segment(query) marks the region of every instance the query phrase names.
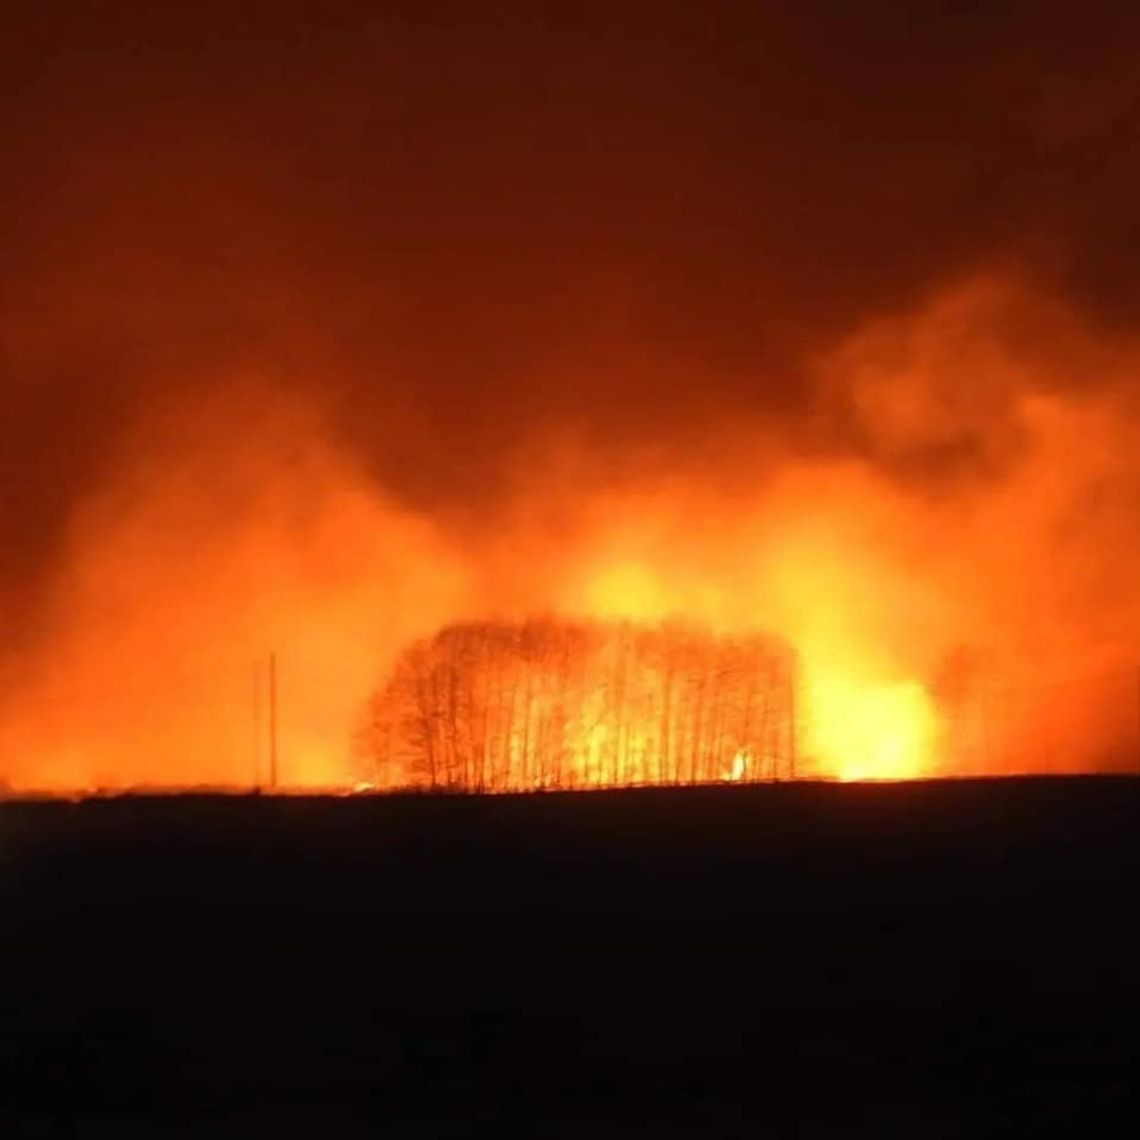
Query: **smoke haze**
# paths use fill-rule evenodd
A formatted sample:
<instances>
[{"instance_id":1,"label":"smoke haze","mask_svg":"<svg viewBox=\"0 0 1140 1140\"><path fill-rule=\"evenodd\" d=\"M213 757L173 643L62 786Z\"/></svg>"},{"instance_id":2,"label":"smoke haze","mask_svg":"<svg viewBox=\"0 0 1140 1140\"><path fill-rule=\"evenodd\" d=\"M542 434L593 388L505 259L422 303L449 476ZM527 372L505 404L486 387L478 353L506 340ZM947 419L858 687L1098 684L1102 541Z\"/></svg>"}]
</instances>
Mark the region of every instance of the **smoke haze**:
<instances>
[{"instance_id":1,"label":"smoke haze","mask_svg":"<svg viewBox=\"0 0 1140 1140\"><path fill-rule=\"evenodd\" d=\"M279 650L291 777L312 784L352 779L348 745L361 704L403 645L446 622L551 611L656 620L678 612L722 629L757 628L785 635L804 656L809 745L833 773L868 704L896 709L931 743L924 772L1122 767L1135 762L1140 567L1135 193L1140 177L1134 10L1108 7L1072 26L1061 6L948 7L918 25L877 4L702 9L702 13L500 10L477 17L446 6L378 16L337 6L201 7L193 16L75 8L20 17L0 48L10 160L0 224L7 270L0 282L0 618L0 776L18 786L249 781L253 661Z\"/></svg>"}]
</instances>

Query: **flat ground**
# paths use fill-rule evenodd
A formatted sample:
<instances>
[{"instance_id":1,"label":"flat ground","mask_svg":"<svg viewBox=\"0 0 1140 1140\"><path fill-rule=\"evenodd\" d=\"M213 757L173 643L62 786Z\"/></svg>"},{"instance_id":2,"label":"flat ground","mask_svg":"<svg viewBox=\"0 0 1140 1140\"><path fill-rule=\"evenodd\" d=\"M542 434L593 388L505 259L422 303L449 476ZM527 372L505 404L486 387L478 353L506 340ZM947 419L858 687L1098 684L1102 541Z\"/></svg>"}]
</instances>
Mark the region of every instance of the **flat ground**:
<instances>
[{"instance_id":1,"label":"flat ground","mask_svg":"<svg viewBox=\"0 0 1140 1140\"><path fill-rule=\"evenodd\" d=\"M754 1136L899 1137L1129 1134L1092 1119L1136 1114L1140 1045L1140 934L1135 921L1140 867L1140 780L1054 779L859 787L794 785L483 798L173 798L0 805L1 984L0 1133L96 1136L497 1136Z\"/></svg>"}]
</instances>

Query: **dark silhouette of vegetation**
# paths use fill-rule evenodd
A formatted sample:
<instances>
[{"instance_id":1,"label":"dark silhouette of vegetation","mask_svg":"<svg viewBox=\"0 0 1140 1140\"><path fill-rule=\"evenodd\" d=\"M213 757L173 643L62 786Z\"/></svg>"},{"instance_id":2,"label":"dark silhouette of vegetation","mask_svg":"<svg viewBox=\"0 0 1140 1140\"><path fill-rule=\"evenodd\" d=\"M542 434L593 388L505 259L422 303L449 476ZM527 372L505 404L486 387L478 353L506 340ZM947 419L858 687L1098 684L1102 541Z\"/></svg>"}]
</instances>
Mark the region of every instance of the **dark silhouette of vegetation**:
<instances>
[{"instance_id":1,"label":"dark silhouette of vegetation","mask_svg":"<svg viewBox=\"0 0 1140 1140\"><path fill-rule=\"evenodd\" d=\"M476 791L767 780L789 775L794 761L794 656L785 642L760 634L720 637L692 625L669 623L650 627L621 622L572 621L549 618L516 623L490 621L452 625L409 647L399 658L389 678L370 698L358 744L370 778L380 785Z\"/></svg>"}]
</instances>

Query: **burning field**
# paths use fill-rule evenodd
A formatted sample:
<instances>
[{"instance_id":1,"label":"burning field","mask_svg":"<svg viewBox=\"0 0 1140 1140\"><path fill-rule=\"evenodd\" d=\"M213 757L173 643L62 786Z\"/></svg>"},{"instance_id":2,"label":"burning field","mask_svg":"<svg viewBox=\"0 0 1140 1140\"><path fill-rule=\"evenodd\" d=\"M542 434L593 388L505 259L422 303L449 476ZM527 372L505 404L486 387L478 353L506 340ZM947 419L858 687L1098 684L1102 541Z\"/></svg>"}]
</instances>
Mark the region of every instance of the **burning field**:
<instances>
[{"instance_id":1,"label":"burning field","mask_svg":"<svg viewBox=\"0 0 1140 1140\"><path fill-rule=\"evenodd\" d=\"M1140 755L1140 325L1131 226L1137 161L1132 16L1076 37L1069 22L954 9L904 33L884 12L825 36L809 13L739 12L698 25L662 10L655 37L617 13L602 27L580 12L491 26L347 15L266 40L261 21L211 15L26 16L0 47L19 96L4 110L13 166L0 232L9 265L0 289L0 781L11 791L265 785L270 744L266 660L276 655L275 768L280 789L437 785L488 788L805 777L849 780L1135 769ZM773 681L773 646L796 678Z\"/></svg>"},{"instance_id":2,"label":"burning field","mask_svg":"<svg viewBox=\"0 0 1140 1140\"><path fill-rule=\"evenodd\" d=\"M7 658L0 730L7 784L17 790L209 785L243 787L265 779L266 688L255 667L274 651L280 659L280 785L285 788L443 784L477 788L809 777L850 779L1130 769L1137 753L1135 481L1131 350L1104 351L1069 310L1043 307L1020 286L991 279L959 287L906 315L872 321L818 363L821 385L864 435L863 454L809 456L806 444L758 423L716 428L716 448L669 472L643 452L623 466L593 445L553 437L512 464L489 503L415 507L384 482L303 393L268 411L260 380L149 409L116 451L107 482L78 499ZM1094 365L1123 378L1087 394L1065 389L1067 375ZM361 752L361 722L371 716L372 743ZM376 743L399 720L398 745ZM1040 327L1048 350L1025 339Z\"/></svg>"}]
</instances>

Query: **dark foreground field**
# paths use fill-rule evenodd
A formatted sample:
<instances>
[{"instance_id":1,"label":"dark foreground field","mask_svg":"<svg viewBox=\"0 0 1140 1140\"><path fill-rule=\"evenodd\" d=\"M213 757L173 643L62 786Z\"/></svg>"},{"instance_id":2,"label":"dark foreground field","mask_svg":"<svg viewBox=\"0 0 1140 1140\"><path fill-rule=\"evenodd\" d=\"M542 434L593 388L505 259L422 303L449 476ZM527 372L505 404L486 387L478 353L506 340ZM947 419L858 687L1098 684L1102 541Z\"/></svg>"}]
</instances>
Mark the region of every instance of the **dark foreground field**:
<instances>
[{"instance_id":1,"label":"dark foreground field","mask_svg":"<svg viewBox=\"0 0 1140 1140\"><path fill-rule=\"evenodd\" d=\"M901 1137L1129 1134L1137 1119L1140 947L1134 921L1140 884L1140 782L1110 779L952 783L909 786L786 786L475 799L142 799L0 806L1 986L0 1135L134 1136L694 1136Z\"/></svg>"}]
</instances>

